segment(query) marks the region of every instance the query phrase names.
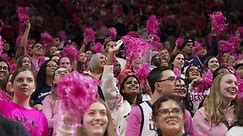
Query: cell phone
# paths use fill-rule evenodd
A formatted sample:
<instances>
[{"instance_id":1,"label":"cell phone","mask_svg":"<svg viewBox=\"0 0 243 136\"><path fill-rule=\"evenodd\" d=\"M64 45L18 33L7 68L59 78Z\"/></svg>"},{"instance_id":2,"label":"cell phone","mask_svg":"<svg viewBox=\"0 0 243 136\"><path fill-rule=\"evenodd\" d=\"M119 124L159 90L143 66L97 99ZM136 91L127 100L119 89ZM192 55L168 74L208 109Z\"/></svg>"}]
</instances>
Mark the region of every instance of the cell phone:
<instances>
[{"instance_id":1,"label":"cell phone","mask_svg":"<svg viewBox=\"0 0 243 136\"><path fill-rule=\"evenodd\" d=\"M119 46L123 44L123 41L122 40L118 40L116 43L117 46Z\"/></svg>"}]
</instances>

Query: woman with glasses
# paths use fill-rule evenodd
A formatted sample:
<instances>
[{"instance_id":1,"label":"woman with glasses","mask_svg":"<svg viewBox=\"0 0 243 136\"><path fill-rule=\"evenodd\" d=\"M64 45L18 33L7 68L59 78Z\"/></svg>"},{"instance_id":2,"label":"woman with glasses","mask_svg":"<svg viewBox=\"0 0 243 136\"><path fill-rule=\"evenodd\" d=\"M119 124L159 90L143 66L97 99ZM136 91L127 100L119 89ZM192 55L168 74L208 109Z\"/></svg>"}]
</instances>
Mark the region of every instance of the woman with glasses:
<instances>
[{"instance_id":1,"label":"woman with glasses","mask_svg":"<svg viewBox=\"0 0 243 136\"><path fill-rule=\"evenodd\" d=\"M184 104L185 108L186 109L191 112L192 112L193 109L193 105L191 100L190 99L188 91L188 86L187 88L186 82L183 78L179 77L177 77L175 83L174 91L174 95L177 96L178 99Z\"/></svg>"},{"instance_id":2,"label":"woman with glasses","mask_svg":"<svg viewBox=\"0 0 243 136\"><path fill-rule=\"evenodd\" d=\"M157 129L156 131L158 136L179 136L186 135L184 132L184 107L182 103L174 96L162 96L153 104L152 109L152 118L154 122Z\"/></svg>"},{"instance_id":3,"label":"woman with glasses","mask_svg":"<svg viewBox=\"0 0 243 136\"><path fill-rule=\"evenodd\" d=\"M202 135L213 136L225 136L228 130L229 126L231 126L235 120L235 116L234 111L236 104L236 98L238 91L238 83L236 78L234 74L230 73L223 73L219 75L213 80L213 83L210 90L210 93L206 99L205 98L204 106L198 110L195 114L193 118L193 122L198 134Z\"/></svg>"},{"instance_id":4,"label":"woman with glasses","mask_svg":"<svg viewBox=\"0 0 243 136\"><path fill-rule=\"evenodd\" d=\"M57 62L52 60L49 60L45 61L38 72L37 77L37 87L36 91L33 95L34 105L37 109L41 110L42 108L42 102L46 96L50 94L51 92L51 87L53 83L54 73L55 70L58 66Z\"/></svg>"},{"instance_id":5,"label":"woman with glasses","mask_svg":"<svg viewBox=\"0 0 243 136\"><path fill-rule=\"evenodd\" d=\"M205 92L199 92L196 87L201 83L202 83L203 79L202 78L202 71L198 66L194 65L190 65L186 70L185 77L186 82L188 87L188 91L190 99L191 100L193 104L193 108L192 112L195 113L199 107L200 103L203 101L206 96L207 95L203 93Z\"/></svg>"},{"instance_id":6,"label":"woman with glasses","mask_svg":"<svg viewBox=\"0 0 243 136\"><path fill-rule=\"evenodd\" d=\"M63 115L62 107L63 105L61 100L57 95L55 90L56 84L56 83L59 79L63 77L70 72L69 71L69 70L65 68L61 67L58 67L54 72L54 77L51 94L45 97L45 99L43 101L43 108L42 112L46 115L48 121L48 125L50 130L53 130L51 135L54 136L56 136L56 129L57 129L59 125L61 120L61 116Z\"/></svg>"}]
</instances>

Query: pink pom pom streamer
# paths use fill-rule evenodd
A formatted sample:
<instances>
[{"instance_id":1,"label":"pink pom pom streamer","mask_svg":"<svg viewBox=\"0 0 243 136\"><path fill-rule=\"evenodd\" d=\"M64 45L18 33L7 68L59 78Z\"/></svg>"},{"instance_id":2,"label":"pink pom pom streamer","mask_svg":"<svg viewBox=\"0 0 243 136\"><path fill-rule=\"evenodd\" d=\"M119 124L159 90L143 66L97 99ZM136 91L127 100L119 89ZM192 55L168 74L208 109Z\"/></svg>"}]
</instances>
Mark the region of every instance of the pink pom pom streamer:
<instances>
[{"instance_id":1,"label":"pink pom pom streamer","mask_svg":"<svg viewBox=\"0 0 243 136\"><path fill-rule=\"evenodd\" d=\"M76 118L76 123L80 123L80 120L93 102L96 100L98 83L90 77L81 75L79 72L75 71L68 74L64 77L58 80L56 88L57 94L62 100L64 105L65 110L72 116Z\"/></svg>"},{"instance_id":2,"label":"pink pom pom streamer","mask_svg":"<svg viewBox=\"0 0 243 136\"><path fill-rule=\"evenodd\" d=\"M147 77L149 74L151 70L149 65L147 64L142 64L144 65L140 65L140 66L137 70L136 68L135 74L138 78L140 82L142 88L144 88L147 82Z\"/></svg>"},{"instance_id":3,"label":"pink pom pom streamer","mask_svg":"<svg viewBox=\"0 0 243 136\"><path fill-rule=\"evenodd\" d=\"M74 60L78 58L79 56L79 51L78 51L76 47L75 49L75 46L71 44L67 45L66 48L65 46L63 50L64 56L65 56L72 60Z\"/></svg>"},{"instance_id":4,"label":"pink pom pom streamer","mask_svg":"<svg viewBox=\"0 0 243 136\"><path fill-rule=\"evenodd\" d=\"M27 7L18 7L17 10L18 17L20 22L27 22L25 21L30 20L29 13L29 11Z\"/></svg>"},{"instance_id":5,"label":"pink pom pom streamer","mask_svg":"<svg viewBox=\"0 0 243 136\"><path fill-rule=\"evenodd\" d=\"M67 41L67 39L68 39L66 34L65 31L61 31L56 34L62 39L60 40Z\"/></svg>"},{"instance_id":6,"label":"pink pom pom streamer","mask_svg":"<svg viewBox=\"0 0 243 136\"><path fill-rule=\"evenodd\" d=\"M238 94L243 93L243 79L242 79L239 77L237 77L238 85L239 91L238 89Z\"/></svg>"},{"instance_id":7,"label":"pink pom pom streamer","mask_svg":"<svg viewBox=\"0 0 243 136\"><path fill-rule=\"evenodd\" d=\"M2 59L6 61L9 61L11 58L7 55L9 54L3 53L2 52L1 57Z\"/></svg>"},{"instance_id":8,"label":"pink pom pom streamer","mask_svg":"<svg viewBox=\"0 0 243 136\"><path fill-rule=\"evenodd\" d=\"M46 61L45 57L41 56L39 56L38 59L38 65L40 66Z\"/></svg>"},{"instance_id":9,"label":"pink pom pom streamer","mask_svg":"<svg viewBox=\"0 0 243 136\"><path fill-rule=\"evenodd\" d=\"M177 37L176 44L176 45L180 47L181 46L182 46L185 41L184 38L180 37L178 39Z\"/></svg>"},{"instance_id":10,"label":"pink pom pom streamer","mask_svg":"<svg viewBox=\"0 0 243 136\"><path fill-rule=\"evenodd\" d=\"M116 28L112 27L108 29L108 34L110 39L114 41L116 39L117 35L117 33Z\"/></svg>"},{"instance_id":11,"label":"pink pom pom streamer","mask_svg":"<svg viewBox=\"0 0 243 136\"><path fill-rule=\"evenodd\" d=\"M155 34L159 33L158 32L159 22L156 16L154 15L152 15L148 18L147 23L147 31L148 35Z\"/></svg>"},{"instance_id":12,"label":"pink pom pom streamer","mask_svg":"<svg viewBox=\"0 0 243 136\"><path fill-rule=\"evenodd\" d=\"M133 37L129 35L125 35L127 36L123 36L121 39L123 42L125 46L125 50L127 59L130 61L134 60L135 59L139 58L143 56L147 53L149 48L149 44L144 40L140 38Z\"/></svg>"},{"instance_id":13,"label":"pink pom pom streamer","mask_svg":"<svg viewBox=\"0 0 243 136\"><path fill-rule=\"evenodd\" d=\"M176 76L177 77L181 77L181 70L178 68L174 68L174 70L173 70Z\"/></svg>"},{"instance_id":14,"label":"pink pom pom streamer","mask_svg":"<svg viewBox=\"0 0 243 136\"><path fill-rule=\"evenodd\" d=\"M195 47L194 45L194 53L196 54L200 53L199 52L202 48L202 47L201 43L200 43L196 41L194 43Z\"/></svg>"},{"instance_id":15,"label":"pink pom pom streamer","mask_svg":"<svg viewBox=\"0 0 243 136\"><path fill-rule=\"evenodd\" d=\"M211 71L209 70L205 73L203 73L202 77L203 81L201 83L197 84L197 87L196 85L195 90L199 92L203 92L209 89L210 88L213 81L213 75Z\"/></svg>"},{"instance_id":16,"label":"pink pom pom streamer","mask_svg":"<svg viewBox=\"0 0 243 136\"><path fill-rule=\"evenodd\" d=\"M105 51L104 46L99 42L98 42L92 47L92 51L95 53L104 53Z\"/></svg>"},{"instance_id":17,"label":"pink pom pom streamer","mask_svg":"<svg viewBox=\"0 0 243 136\"><path fill-rule=\"evenodd\" d=\"M41 42L46 45L49 46L53 45L53 41L54 41L52 36L47 32L46 31L42 33L41 34Z\"/></svg>"},{"instance_id":18,"label":"pink pom pom streamer","mask_svg":"<svg viewBox=\"0 0 243 136\"><path fill-rule=\"evenodd\" d=\"M84 40L88 42L93 41L97 40L96 39L94 30L91 28L86 28L84 31Z\"/></svg>"},{"instance_id":19,"label":"pink pom pom streamer","mask_svg":"<svg viewBox=\"0 0 243 136\"><path fill-rule=\"evenodd\" d=\"M11 64L10 67L10 71L12 74L15 70L16 72L16 67L17 69L16 64Z\"/></svg>"},{"instance_id":20,"label":"pink pom pom streamer","mask_svg":"<svg viewBox=\"0 0 243 136\"><path fill-rule=\"evenodd\" d=\"M4 43L2 38L0 34L0 55L3 51L3 47Z\"/></svg>"},{"instance_id":21,"label":"pink pom pom streamer","mask_svg":"<svg viewBox=\"0 0 243 136\"><path fill-rule=\"evenodd\" d=\"M211 24L214 31L217 35L218 35L222 34L225 29L225 27L228 25L224 22L226 21L224 15L223 16L222 12L218 11L220 12L214 12L214 13L210 15Z\"/></svg>"},{"instance_id":22,"label":"pink pom pom streamer","mask_svg":"<svg viewBox=\"0 0 243 136\"><path fill-rule=\"evenodd\" d=\"M235 47L227 41L223 40L220 40L218 43L219 47L219 51L220 50L224 53L230 53L235 51Z\"/></svg>"},{"instance_id":23,"label":"pink pom pom streamer","mask_svg":"<svg viewBox=\"0 0 243 136\"><path fill-rule=\"evenodd\" d=\"M230 37L227 41L236 49L238 45L239 45L241 40L239 40L241 39L235 36L231 36L233 37Z\"/></svg>"}]
</instances>

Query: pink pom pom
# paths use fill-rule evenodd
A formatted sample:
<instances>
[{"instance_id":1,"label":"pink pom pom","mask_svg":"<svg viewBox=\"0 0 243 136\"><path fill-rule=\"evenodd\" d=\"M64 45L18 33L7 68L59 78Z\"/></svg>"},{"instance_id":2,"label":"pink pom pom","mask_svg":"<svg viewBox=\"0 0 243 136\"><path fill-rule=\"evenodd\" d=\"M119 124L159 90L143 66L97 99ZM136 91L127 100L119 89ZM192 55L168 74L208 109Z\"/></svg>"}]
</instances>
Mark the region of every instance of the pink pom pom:
<instances>
[{"instance_id":1,"label":"pink pom pom","mask_svg":"<svg viewBox=\"0 0 243 136\"><path fill-rule=\"evenodd\" d=\"M3 47L4 43L2 37L0 35L0 55L3 51Z\"/></svg>"},{"instance_id":2,"label":"pink pom pom","mask_svg":"<svg viewBox=\"0 0 243 136\"><path fill-rule=\"evenodd\" d=\"M194 45L194 54L198 54L199 52L202 48L202 47L201 43L200 43L196 41L194 43L195 47Z\"/></svg>"},{"instance_id":3,"label":"pink pom pom","mask_svg":"<svg viewBox=\"0 0 243 136\"><path fill-rule=\"evenodd\" d=\"M2 52L1 57L2 59L8 62L11 58L7 55L9 54L3 53Z\"/></svg>"},{"instance_id":4,"label":"pink pom pom","mask_svg":"<svg viewBox=\"0 0 243 136\"><path fill-rule=\"evenodd\" d=\"M181 77L181 70L178 68L174 68L174 70L173 70L176 76L177 77Z\"/></svg>"},{"instance_id":5,"label":"pink pom pom","mask_svg":"<svg viewBox=\"0 0 243 136\"><path fill-rule=\"evenodd\" d=\"M16 67L17 69L16 64L11 64L10 67L10 71L12 74L15 70L16 72Z\"/></svg>"},{"instance_id":6,"label":"pink pom pom","mask_svg":"<svg viewBox=\"0 0 243 136\"><path fill-rule=\"evenodd\" d=\"M127 59L130 61L134 60L135 59L139 58L145 55L146 54L147 54L149 48L149 44L144 40L140 38L133 37L129 35L125 35L127 36L123 36L121 39L123 42L125 46L125 50Z\"/></svg>"},{"instance_id":7,"label":"pink pom pom","mask_svg":"<svg viewBox=\"0 0 243 136\"><path fill-rule=\"evenodd\" d=\"M108 34L110 39L114 41L116 39L117 33L116 28L112 27L108 29Z\"/></svg>"},{"instance_id":8,"label":"pink pom pom","mask_svg":"<svg viewBox=\"0 0 243 136\"><path fill-rule=\"evenodd\" d=\"M177 37L176 44L178 47L182 46L185 40L183 39L185 38L179 37L178 39Z\"/></svg>"},{"instance_id":9,"label":"pink pom pom","mask_svg":"<svg viewBox=\"0 0 243 136\"><path fill-rule=\"evenodd\" d=\"M86 28L84 31L84 41L90 42L91 41L95 41L96 39L94 30L91 28Z\"/></svg>"},{"instance_id":10,"label":"pink pom pom","mask_svg":"<svg viewBox=\"0 0 243 136\"><path fill-rule=\"evenodd\" d=\"M46 61L45 57L41 56L39 56L38 59L38 65L40 66Z\"/></svg>"},{"instance_id":11,"label":"pink pom pom","mask_svg":"<svg viewBox=\"0 0 243 136\"><path fill-rule=\"evenodd\" d=\"M213 79L213 75L211 71L209 70L205 73L203 73L202 77L203 81L201 83L197 84L196 89L198 92L203 92L209 89L211 86Z\"/></svg>"},{"instance_id":12,"label":"pink pom pom","mask_svg":"<svg viewBox=\"0 0 243 136\"><path fill-rule=\"evenodd\" d=\"M145 87L145 86L147 82L145 81L147 81L147 77L149 74L151 70L149 65L147 64L142 64L144 65L140 65L140 66L137 70L136 68L135 74L138 78L140 82L142 88Z\"/></svg>"},{"instance_id":13,"label":"pink pom pom","mask_svg":"<svg viewBox=\"0 0 243 136\"><path fill-rule=\"evenodd\" d=\"M241 42L240 38L236 37L237 36L233 36L231 37L227 40L234 48L235 50L239 44L240 46L240 40Z\"/></svg>"},{"instance_id":14,"label":"pink pom pom","mask_svg":"<svg viewBox=\"0 0 243 136\"><path fill-rule=\"evenodd\" d=\"M87 111L89 107L95 100L97 95L97 91L98 83L88 76L84 76L79 73L80 72L75 71L68 74L64 77L58 80L56 88L57 94L62 100L64 105L65 110L69 112L70 115L75 117L78 119L81 119L86 111ZM80 122L80 120L77 120L76 124Z\"/></svg>"},{"instance_id":15,"label":"pink pom pom","mask_svg":"<svg viewBox=\"0 0 243 136\"><path fill-rule=\"evenodd\" d=\"M240 78L240 76L237 76L238 86L239 90L238 94L239 93L243 92L243 79Z\"/></svg>"},{"instance_id":16,"label":"pink pom pom","mask_svg":"<svg viewBox=\"0 0 243 136\"><path fill-rule=\"evenodd\" d=\"M78 58L79 56L79 52L75 47L74 45L70 44L66 46L66 48L65 46L63 50L64 56L65 56L71 59L72 60L74 60Z\"/></svg>"},{"instance_id":17,"label":"pink pom pom","mask_svg":"<svg viewBox=\"0 0 243 136\"><path fill-rule=\"evenodd\" d=\"M228 41L221 40L218 42L219 46L219 50L220 50L225 53L232 53L236 51L237 47L240 43L240 39L237 37L236 36L232 36L232 37L227 40Z\"/></svg>"},{"instance_id":18,"label":"pink pom pom","mask_svg":"<svg viewBox=\"0 0 243 136\"><path fill-rule=\"evenodd\" d=\"M133 37L139 37L137 33L138 32L132 31L130 31L126 34Z\"/></svg>"},{"instance_id":19,"label":"pink pom pom","mask_svg":"<svg viewBox=\"0 0 243 136\"><path fill-rule=\"evenodd\" d=\"M104 46L99 42L98 42L92 47L92 51L95 53L104 53L105 51Z\"/></svg>"},{"instance_id":20,"label":"pink pom pom","mask_svg":"<svg viewBox=\"0 0 243 136\"><path fill-rule=\"evenodd\" d=\"M45 45L49 46L53 45L53 41L54 41L52 36L47 32L46 31L42 33L41 34L41 42Z\"/></svg>"},{"instance_id":21,"label":"pink pom pom","mask_svg":"<svg viewBox=\"0 0 243 136\"><path fill-rule=\"evenodd\" d=\"M232 43L231 45L228 41L220 40L218 43L219 47L219 51L220 50L224 53L230 53L234 51L235 51L235 49L232 45Z\"/></svg>"},{"instance_id":22,"label":"pink pom pom","mask_svg":"<svg viewBox=\"0 0 243 136\"><path fill-rule=\"evenodd\" d=\"M27 7L18 7L17 11L18 17L20 22L27 22L25 21L30 20L29 13L29 11Z\"/></svg>"},{"instance_id":23,"label":"pink pom pom","mask_svg":"<svg viewBox=\"0 0 243 136\"><path fill-rule=\"evenodd\" d=\"M212 14L210 16L211 23L213 31L218 35L222 34L225 29L225 28L227 25L225 22L226 19L225 18L222 13L223 12L218 11L220 12L215 12Z\"/></svg>"},{"instance_id":24,"label":"pink pom pom","mask_svg":"<svg viewBox=\"0 0 243 136\"><path fill-rule=\"evenodd\" d=\"M61 31L56 34L62 39L60 40L67 41L67 39L68 39L66 34L65 31Z\"/></svg>"},{"instance_id":25,"label":"pink pom pom","mask_svg":"<svg viewBox=\"0 0 243 136\"><path fill-rule=\"evenodd\" d=\"M159 22L156 16L154 15L152 15L148 18L147 23L147 31L148 35L155 34L157 34L159 25Z\"/></svg>"}]
</instances>

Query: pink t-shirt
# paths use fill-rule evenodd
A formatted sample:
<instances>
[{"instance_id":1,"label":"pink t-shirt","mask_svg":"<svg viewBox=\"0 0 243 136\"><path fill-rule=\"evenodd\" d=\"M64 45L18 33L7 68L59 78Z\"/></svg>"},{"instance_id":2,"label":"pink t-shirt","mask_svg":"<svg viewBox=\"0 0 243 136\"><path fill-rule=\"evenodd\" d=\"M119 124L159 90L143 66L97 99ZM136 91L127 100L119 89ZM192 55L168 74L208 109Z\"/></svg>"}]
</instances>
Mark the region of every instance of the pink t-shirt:
<instances>
[{"instance_id":1,"label":"pink t-shirt","mask_svg":"<svg viewBox=\"0 0 243 136\"><path fill-rule=\"evenodd\" d=\"M24 125L25 127L31 135L32 136L48 136L49 134L49 132L47 120L44 114L41 112L31 108L32 109L27 109L14 103L10 101L9 102L5 101L0 101L0 113L2 113L4 117L17 121Z\"/></svg>"},{"instance_id":2,"label":"pink t-shirt","mask_svg":"<svg viewBox=\"0 0 243 136\"><path fill-rule=\"evenodd\" d=\"M207 118L205 114L205 110L204 107L202 107L195 113L193 119L193 123L198 134L204 136L225 136L228 130L227 126L223 123L219 123L219 125L214 124L208 121L207 122ZM228 108L230 109L225 110L225 113L226 119L230 126L234 121L235 117L234 112L234 108L232 107Z\"/></svg>"}]
</instances>

